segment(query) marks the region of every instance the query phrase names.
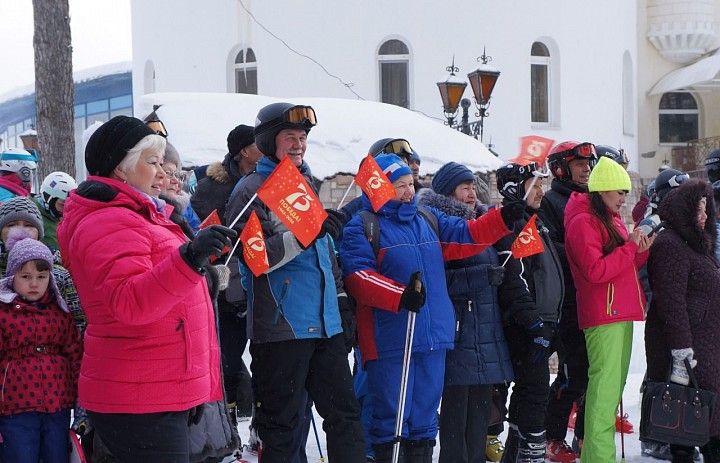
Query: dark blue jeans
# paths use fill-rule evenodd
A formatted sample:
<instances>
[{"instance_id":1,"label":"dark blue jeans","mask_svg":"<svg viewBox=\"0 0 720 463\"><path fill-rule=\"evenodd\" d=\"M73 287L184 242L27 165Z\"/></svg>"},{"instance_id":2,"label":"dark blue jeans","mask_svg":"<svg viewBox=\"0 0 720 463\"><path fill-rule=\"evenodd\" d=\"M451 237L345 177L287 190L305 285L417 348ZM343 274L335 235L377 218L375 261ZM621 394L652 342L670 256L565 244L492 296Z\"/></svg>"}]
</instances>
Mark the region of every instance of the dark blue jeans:
<instances>
[{"instance_id":1,"label":"dark blue jeans","mask_svg":"<svg viewBox=\"0 0 720 463\"><path fill-rule=\"evenodd\" d=\"M70 409L53 413L27 412L14 415L0 417L0 433L4 439L0 447L0 461L18 463L36 463L41 460L50 463L67 463L69 459L69 441Z\"/></svg>"}]
</instances>

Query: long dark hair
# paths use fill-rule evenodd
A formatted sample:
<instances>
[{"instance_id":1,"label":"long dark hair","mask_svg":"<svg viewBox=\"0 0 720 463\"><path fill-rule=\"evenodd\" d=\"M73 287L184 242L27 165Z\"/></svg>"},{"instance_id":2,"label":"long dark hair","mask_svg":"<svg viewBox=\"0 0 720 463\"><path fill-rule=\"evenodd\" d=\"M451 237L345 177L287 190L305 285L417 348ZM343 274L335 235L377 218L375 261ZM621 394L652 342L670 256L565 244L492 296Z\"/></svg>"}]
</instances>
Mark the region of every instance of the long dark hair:
<instances>
[{"instance_id":1,"label":"long dark hair","mask_svg":"<svg viewBox=\"0 0 720 463\"><path fill-rule=\"evenodd\" d=\"M606 255L610 254L615 248L624 244L625 240L617 229L615 228L612 215L603 201L601 195L597 192L589 192L590 200L590 207L592 214L596 216L606 230L609 238L609 242L603 245L603 254Z\"/></svg>"}]
</instances>

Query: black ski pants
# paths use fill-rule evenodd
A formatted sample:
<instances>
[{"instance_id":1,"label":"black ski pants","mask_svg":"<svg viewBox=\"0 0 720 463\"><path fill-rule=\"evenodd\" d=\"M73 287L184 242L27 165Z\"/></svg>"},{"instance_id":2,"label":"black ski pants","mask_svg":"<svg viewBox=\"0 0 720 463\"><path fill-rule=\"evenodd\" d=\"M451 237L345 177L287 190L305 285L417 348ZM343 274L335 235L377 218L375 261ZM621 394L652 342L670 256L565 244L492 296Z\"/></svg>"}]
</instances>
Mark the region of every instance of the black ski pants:
<instances>
[{"instance_id":1,"label":"black ski pants","mask_svg":"<svg viewBox=\"0 0 720 463\"><path fill-rule=\"evenodd\" d=\"M237 403L237 416L251 416L253 400L250 375L242 357L247 344L247 332L246 317L240 317L237 310L219 310L219 331L220 347L223 369L223 380L226 393L226 399L228 403Z\"/></svg>"},{"instance_id":2,"label":"black ski pants","mask_svg":"<svg viewBox=\"0 0 720 463\"><path fill-rule=\"evenodd\" d=\"M546 415L546 432L547 440L562 440L566 438L568 421L574 401L578 403L578 413L575 428L575 435L582 439L584 435L584 417L582 399L587 389L588 377L588 360L584 334L577 326L576 320L569 320L565 322L561 321L558 332L558 355L559 359L558 374L550 389L549 397Z\"/></svg>"},{"instance_id":3,"label":"black ski pants","mask_svg":"<svg viewBox=\"0 0 720 463\"><path fill-rule=\"evenodd\" d=\"M294 440L301 424L298 417L300 408L304 405L305 390L313 401L319 414L323 417L323 429L326 433L328 458L330 462L365 463L363 432L360 420L360 407L354 395L351 375L342 333L331 338L292 340L276 342L250 344L252 380L256 409L255 420L259 436L263 443L263 463L286 463L292 460Z\"/></svg>"},{"instance_id":4,"label":"black ski pants","mask_svg":"<svg viewBox=\"0 0 720 463\"><path fill-rule=\"evenodd\" d=\"M549 389L549 368L547 360L534 363L530 355L530 347L533 339L521 325L511 324L505 327L505 332L515 375L510 401L508 421L516 426L521 433L539 433L545 430L545 410L547 409Z\"/></svg>"},{"instance_id":5,"label":"black ski pants","mask_svg":"<svg viewBox=\"0 0 720 463\"><path fill-rule=\"evenodd\" d=\"M468 386L445 386L443 392L440 419L440 448L439 463L485 463L486 436L491 403L492 385L470 385Z\"/></svg>"}]
</instances>

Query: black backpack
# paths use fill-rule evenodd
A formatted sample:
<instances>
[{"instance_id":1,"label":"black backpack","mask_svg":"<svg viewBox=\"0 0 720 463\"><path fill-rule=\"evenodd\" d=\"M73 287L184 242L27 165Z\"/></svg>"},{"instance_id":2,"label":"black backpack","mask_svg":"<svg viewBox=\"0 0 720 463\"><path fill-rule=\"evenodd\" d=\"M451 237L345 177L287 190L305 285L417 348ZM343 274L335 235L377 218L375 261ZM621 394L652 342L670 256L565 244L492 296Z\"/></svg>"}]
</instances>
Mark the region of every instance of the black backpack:
<instances>
[{"instance_id":1,"label":"black backpack","mask_svg":"<svg viewBox=\"0 0 720 463\"><path fill-rule=\"evenodd\" d=\"M361 210L359 213L362 219L365 235L373 248L376 258L379 252L379 242L380 234L379 221L377 215L368 210ZM439 227L437 217L425 206L418 205L417 210L423 218L430 226L434 233L439 239Z\"/></svg>"}]
</instances>

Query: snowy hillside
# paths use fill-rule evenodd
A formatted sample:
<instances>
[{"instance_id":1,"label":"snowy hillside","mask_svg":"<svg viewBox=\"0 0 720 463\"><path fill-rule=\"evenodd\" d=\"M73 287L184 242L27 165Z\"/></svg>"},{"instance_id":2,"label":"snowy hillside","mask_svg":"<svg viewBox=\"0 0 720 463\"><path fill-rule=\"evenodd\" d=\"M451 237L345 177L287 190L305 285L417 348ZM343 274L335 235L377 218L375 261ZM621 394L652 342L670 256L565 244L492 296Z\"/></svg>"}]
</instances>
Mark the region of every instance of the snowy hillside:
<instances>
[{"instance_id":1,"label":"snowy hillside","mask_svg":"<svg viewBox=\"0 0 720 463\"><path fill-rule=\"evenodd\" d=\"M390 137L407 139L422 158L421 174L433 173L446 162L453 161L463 163L474 171L494 170L503 164L483 144L471 137L449 128L440 121L400 107L376 102L326 98L296 98L280 99L255 95L215 93L157 93L143 96L137 103L135 114L141 118L150 113L154 104L163 106L156 112L168 129L168 139L179 151L185 164L199 165L222 159L227 151L226 142L227 133L238 124L254 125L255 116L260 108L274 102L285 101L312 106L316 112L319 124L310 132L306 157L315 177L322 179L340 172L355 173L358 165L372 143L381 138ZM508 153L508 159L517 153Z\"/></svg>"}]
</instances>

